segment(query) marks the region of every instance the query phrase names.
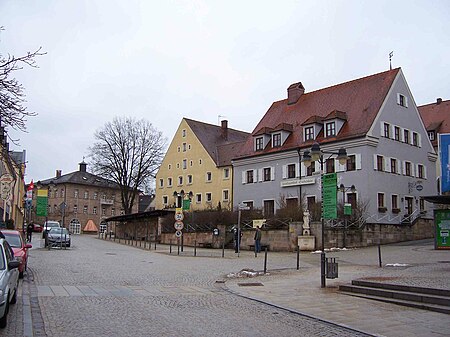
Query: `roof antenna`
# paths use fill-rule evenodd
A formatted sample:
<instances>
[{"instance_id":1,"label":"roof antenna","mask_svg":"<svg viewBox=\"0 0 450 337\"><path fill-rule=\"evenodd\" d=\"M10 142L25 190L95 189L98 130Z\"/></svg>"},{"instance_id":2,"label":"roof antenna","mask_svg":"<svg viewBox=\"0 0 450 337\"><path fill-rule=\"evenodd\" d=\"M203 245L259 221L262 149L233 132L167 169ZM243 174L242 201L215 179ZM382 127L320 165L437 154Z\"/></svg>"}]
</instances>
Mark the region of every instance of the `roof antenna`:
<instances>
[{"instance_id":1,"label":"roof antenna","mask_svg":"<svg viewBox=\"0 0 450 337\"><path fill-rule=\"evenodd\" d=\"M218 126L220 123L220 118L225 117L227 116L219 115L218 116Z\"/></svg>"},{"instance_id":2,"label":"roof antenna","mask_svg":"<svg viewBox=\"0 0 450 337\"><path fill-rule=\"evenodd\" d=\"M389 54L390 69L391 71L392 69L392 65L391 60L393 56L393 52L392 50Z\"/></svg>"}]
</instances>

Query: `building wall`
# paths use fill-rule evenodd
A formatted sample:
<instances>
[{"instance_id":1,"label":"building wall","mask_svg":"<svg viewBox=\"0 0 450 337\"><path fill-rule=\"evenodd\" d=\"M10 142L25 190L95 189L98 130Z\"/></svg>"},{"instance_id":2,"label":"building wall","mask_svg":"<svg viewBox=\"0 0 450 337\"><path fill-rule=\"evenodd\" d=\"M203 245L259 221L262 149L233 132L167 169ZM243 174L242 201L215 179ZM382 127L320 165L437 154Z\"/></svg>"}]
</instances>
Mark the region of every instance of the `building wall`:
<instances>
[{"instance_id":1,"label":"building wall","mask_svg":"<svg viewBox=\"0 0 450 337\"><path fill-rule=\"evenodd\" d=\"M156 209L161 209L176 206L180 207L178 197L174 197L174 192L180 193L182 189L185 193L185 199L190 190L193 194L191 205L191 210L199 210L211 208L216 208L220 202L222 208L226 208L232 205L232 166L217 167L214 161L209 155L183 118L174 136L157 174L156 179ZM228 190L228 200L223 199L223 190ZM206 193L211 193L211 202L207 202L206 197ZM226 168L229 172L229 177L224 179L224 171ZM211 172L211 180L207 182L207 172ZM188 183L188 175L192 175L192 183ZM172 178L172 185L168 187L168 179ZM197 202L197 194L201 195L201 202ZM183 168L183 160L186 160L186 168ZM182 177L182 184L179 184L179 177ZM167 203L164 203L164 199L167 199Z\"/></svg>"}]
</instances>

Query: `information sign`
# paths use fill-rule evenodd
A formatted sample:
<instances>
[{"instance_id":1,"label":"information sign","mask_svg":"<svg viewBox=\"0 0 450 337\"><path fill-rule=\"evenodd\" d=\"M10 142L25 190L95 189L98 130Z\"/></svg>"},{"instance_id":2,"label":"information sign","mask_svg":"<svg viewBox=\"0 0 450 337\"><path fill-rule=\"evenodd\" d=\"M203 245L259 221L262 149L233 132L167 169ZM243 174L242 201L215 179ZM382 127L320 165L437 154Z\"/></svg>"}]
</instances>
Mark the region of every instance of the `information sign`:
<instances>
[{"instance_id":1,"label":"information sign","mask_svg":"<svg viewBox=\"0 0 450 337\"><path fill-rule=\"evenodd\" d=\"M324 219L337 219L337 173L331 173L329 174L322 174L322 193L323 215Z\"/></svg>"},{"instance_id":2,"label":"information sign","mask_svg":"<svg viewBox=\"0 0 450 337\"><path fill-rule=\"evenodd\" d=\"M177 221L174 223L174 227L177 231L181 231L184 227L184 223L181 221Z\"/></svg>"},{"instance_id":3,"label":"information sign","mask_svg":"<svg viewBox=\"0 0 450 337\"><path fill-rule=\"evenodd\" d=\"M434 210L434 214L436 230L435 241L435 249L450 249L450 236L449 238L450 230L450 210L446 209L442 209L438 210Z\"/></svg>"},{"instance_id":4,"label":"information sign","mask_svg":"<svg viewBox=\"0 0 450 337\"><path fill-rule=\"evenodd\" d=\"M176 237L178 238L182 236L182 232L180 231L176 231L175 234Z\"/></svg>"},{"instance_id":5,"label":"information sign","mask_svg":"<svg viewBox=\"0 0 450 337\"><path fill-rule=\"evenodd\" d=\"M185 218L184 217L183 213L175 213L175 220L177 221L181 221Z\"/></svg>"}]
</instances>

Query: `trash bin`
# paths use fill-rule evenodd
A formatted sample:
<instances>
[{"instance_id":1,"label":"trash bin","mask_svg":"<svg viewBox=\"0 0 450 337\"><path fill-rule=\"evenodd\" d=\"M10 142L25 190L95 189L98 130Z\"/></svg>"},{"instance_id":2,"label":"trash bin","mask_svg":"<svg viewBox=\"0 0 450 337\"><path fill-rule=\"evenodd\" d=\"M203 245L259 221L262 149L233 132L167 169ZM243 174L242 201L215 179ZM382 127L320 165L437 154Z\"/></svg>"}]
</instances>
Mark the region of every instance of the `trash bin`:
<instances>
[{"instance_id":1,"label":"trash bin","mask_svg":"<svg viewBox=\"0 0 450 337\"><path fill-rule=\"evenodd\" d=\"M336 258L332 257L330 258L326 258L326 278L331 279L339 278L338 277L338 263L336 262Z\"/></svg>"}]
</instances>

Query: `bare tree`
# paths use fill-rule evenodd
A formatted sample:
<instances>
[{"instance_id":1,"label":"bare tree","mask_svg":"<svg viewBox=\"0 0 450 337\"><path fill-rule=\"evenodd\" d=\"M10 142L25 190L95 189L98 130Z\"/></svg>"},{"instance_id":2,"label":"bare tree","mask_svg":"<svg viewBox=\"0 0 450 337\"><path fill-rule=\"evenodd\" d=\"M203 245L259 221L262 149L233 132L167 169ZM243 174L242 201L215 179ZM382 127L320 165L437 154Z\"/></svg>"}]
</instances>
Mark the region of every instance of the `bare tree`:
<instances>
[{"instance_id":1,"label":"bare tree","mask_svg":"<svg viewBox=\"0 0 450 337\"><path fill-rule=\"evenodd\" d=\"M151 123L145 120L136 120L129 117L123 118L116 118L111 122L106 123L104 127L96 131L95 135L96 141L90 149L91 166L96 174L115 182L120 186L121 192L121 201L125 214L130 214L137 194L139 190L148 184L150 180L155 178L158 169L162 161L167 142L162 133L154 128Z\"/></svg>"},{"instance_id":2,"label":"bare tree","mask_svg":"<svg viewBox=\"0 0 450 337\"><path fill-rule=\"evenodd\" d=\"M0 53L0 119L2 124L6 126L10 126L14 129L22 131L26 131L26 118L32 116L36 116L37 113L28 111L26 106L23 105L26 103L23 85L17 81L13 76L13 72L23 69L23 65L27 65L34 68L38 67L35 61L35 57L44 55L47 53L41 52L41 47L33 52L28 52L25 56L17 57L10 55L4 57ZM4 28L0 27L0 32Z\"/></svg>"}]
</instances>

